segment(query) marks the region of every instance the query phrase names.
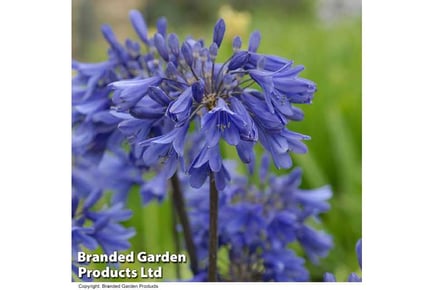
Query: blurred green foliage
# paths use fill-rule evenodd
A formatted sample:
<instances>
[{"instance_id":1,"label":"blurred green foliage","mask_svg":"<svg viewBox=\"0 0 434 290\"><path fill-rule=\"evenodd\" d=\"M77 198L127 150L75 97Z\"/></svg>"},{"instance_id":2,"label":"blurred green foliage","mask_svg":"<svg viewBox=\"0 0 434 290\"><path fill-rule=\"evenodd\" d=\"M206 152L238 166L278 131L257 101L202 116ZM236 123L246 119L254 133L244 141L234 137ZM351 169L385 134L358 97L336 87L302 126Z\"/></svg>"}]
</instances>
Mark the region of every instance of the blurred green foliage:
<instances>
[{"instance_id":1,"label":"blurred green foliage","mask_svg":"<svg viewBox=\"0 0 434 290\"><path fill-rule=\"evenodd\" d=\"M327 271L336 273L338 280L343 281L350 272L359 272L355 251L355 243L361 237L362 223L361 136L361 18L342 19L328 24L315 19L311 12L312 0L302 4L298 1L291 1L300 5L298 9L304 13L288 13L286 6L277 6L277 9L252 9L256 7L249 4L245 10L250 11L252 21L248 31L259 30L263 34L259 52L283 56L305 66L305 70L300 76L316 81L318 88L313 104L301 106L305 113L305 120L289 124L289 129L312 136L312 140L306 142L310 151L305 155L293 155L294 165L302 168L304 173L303 188L312 188L328 184L332 186L334 195L331 201L332 208L329 213L322 215L324 229L334 237L335 246L328 257L322 260L318 266L307 263L314 281L322 281L322 274ZM137 235L131 239L134 251L162 252L175 249L171 224L172 216L170 201L166 200L159 206L155 202L143 208L136 188L130 196L129 204L134 212L133 218L125 224L136 227ZM205 38L208 44L212 36L212 24L197 26L188 21L182 26L172 22L172 18L180 19L190 17L186 10L194 10L195 15L208 18L215 22L217 18L216 11L218 1L210 1L216 8L199 11L199 6L185 6L181 12L161 5L157 13L166 15L169 21L169 31L174 31L182 36L191 35ZM101 37L90 48L81 60L95 61L104 59L106 50ZM223 60L230 56L232 52L231 44L232 40L225 37L218 59ZM165 277L175 279L174 265L165 265ZM190 274L187 266L183 265L181 271L183 278L188 278ZM229 158L233 155L234 150L225 150ZM243 37L245 48L248 41L248 35ZM284 174L290 170L280 170L278 174ZM263 7L260 1L256 1L259 8ZM185 2L193 3L198 1L190 0ZM235 8L242 9L239 4Z\"/></svg>"},{"instance_id":2,"label":"blurred green foliage","mask_svg":"<svg viewBox=\"0 0 434 290\"><path fill-rule=\"evenodd\" d=\"M312 0L269 0L265 1L259 0L229 0L225 1L217 0L210 0L206 1L200 0L182 0L170 1L148 0L148 2L141 10L150 22L155 22L157 18L163 15L169 19L175 25L188 23L195 24L208 24L210 19L215 18L215 12L224 4L229 5L235 9L251 12L258 10L285 10L287 16L298 15L311 16L314 12L316 1Z\"/></svg>"}]
</instances>

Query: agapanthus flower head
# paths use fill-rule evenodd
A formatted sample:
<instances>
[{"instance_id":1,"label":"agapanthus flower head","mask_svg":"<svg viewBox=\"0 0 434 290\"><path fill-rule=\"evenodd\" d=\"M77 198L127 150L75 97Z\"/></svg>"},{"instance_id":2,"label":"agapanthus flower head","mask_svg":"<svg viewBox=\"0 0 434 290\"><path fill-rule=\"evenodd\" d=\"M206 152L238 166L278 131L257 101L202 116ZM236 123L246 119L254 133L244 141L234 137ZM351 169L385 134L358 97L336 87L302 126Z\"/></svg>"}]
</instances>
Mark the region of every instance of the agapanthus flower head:
<instances>
[{"instance_id":1,"label":"agapanthus flower head","mask_svg":"<svg viewBox=\"0 0 434 290\"><path fill-rule=\"evenodd\" d=\"M234 53L223 63L215 62L224 38L225 24L222 19L218 20L214 28L212 43L207 47L203 41L188 38L181 43L175 33L167 34L167 22L163 19L157 23L158 32L152 36L148 35L146 23L138 12L134 11L130 13L131 21L140 39L148 49L149 53L136 56L141 72L112 82L109 87L114 91L112 101L115 114L123 113L131 116L119 122L119 127L134 147L141 147L136 152L136 158L142 158L149 166L169 160L177 168L180 164L190 175L191 185L199 187L204 183L203 173L219 175L221 189L225 186L227 180L224 166L213 166L221 164L221 160L205 160L222 154L207 154L208 150L219 151L219 144L223 142L236 147L241 160L246 163L251 163L254 145L259 142L270 152L277 167L289 168L292 164L288 152L303 153L307 150L301 141L308 139L306 136L289 131L286 127L289 120L300 121L304 114L292 104L310 103L316 88L314 83L298 76L303 66L293 66L292 61L278 57L256 53L260 42L260 34L256 31L251 35L247 50L241 50L241 40L238 36L233 41ZM185 148L180 142L188 143L192 138L192 134L201 134L201 141L193 147L193 159L184 160ZM118 60L126 58L121 47L110 33L106 32L107 38ZM253 83L259 84L260 90L250 88ZM131 127L132 122L138 126ZM154 157L149 159L151 152Z\"/></svg>"},{"instance_id":2,"label":"agapanthus flower head","mask_svg":"<svg viewBox=\"0 0 434 290\"><path fill-rule=\"evenodd\" d=\"M308 281L309 273L305 266L305 258L299 256L287 246L296 243L303 249L305 257L314 263L326 256L333 245L331 236L311 225L313 221L320 222L320 214L328 211L330 207L327 200L333 195L328 186L312 190L304 190L299 188L301 181L301 170L296 169L288 175L278 176L268 173L268 157L263 159L260 172L262 183L258 186L249 183L247 177L237 174L234 162L230 163L225 159L224 163L232 178L225 188L219 192L219 232L218 239L221 252L227 252L227 270L220 270L219 275L220 281ZM207 269L208 237L208 225L209 203L208 196L209 184L207 183L197 190L185 185L190 212L194 237L198 255L201 262L202 270Z\"/></svg>"}]
</instances>

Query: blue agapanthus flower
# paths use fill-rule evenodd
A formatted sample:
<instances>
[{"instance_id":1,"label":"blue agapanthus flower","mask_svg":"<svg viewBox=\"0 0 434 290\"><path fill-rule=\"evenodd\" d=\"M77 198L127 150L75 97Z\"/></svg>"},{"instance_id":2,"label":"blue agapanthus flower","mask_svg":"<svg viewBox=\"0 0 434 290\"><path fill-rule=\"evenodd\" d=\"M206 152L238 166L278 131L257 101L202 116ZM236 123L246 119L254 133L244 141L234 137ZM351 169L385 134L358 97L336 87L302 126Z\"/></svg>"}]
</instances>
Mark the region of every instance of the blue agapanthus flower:
<instances>
[{"instance_id":1,"label":"blue agapanthus flower","mask_svg":"<svg viewBox=\"0 0 434 290\"><path fill-rule=\"evenodd\" d=\"M125 228L120 222L127 220L131 217L131 211L124 208L123 204L119 203L111 206L106 206L94 211L93 208L97 202L101 202L102 196L102 191L96 191L92 192L85 198L80 198L77 193L73 190L72 215L72 270L74 275L73 280L78 278L78 267L85 265L77 262L77 258L78 252L88 250L95 250L101 247L105 254L111 254L115 251L128 250L131 246L128 240L136 234L134 228ZM88 280L85 276L82 280Z\"/></svg>"},{"instance_id":2,"label":"blue agapanthus flower","mask_svg":"<svg viewBox=\"0 0 434 290\"><path fill-rule=\"evenodd\" d=\"M111 193L111 202L115 204L119 202L126 203L127 195L133 185L143 185L142 170L133 163L125 152L120 152L119 155L106 150L98 162L81 156L73 156L72 185L78 192L88 193L95 190L102 191L107 191Z\"/></svg>"},{"instance_id":3,"label":"blue agapanthus flower","mask_svg":"<svg viewBox=\"0 0 434 290\"><path fill-rule=\"evenodd\" d=\"M232 176L232 180L219 194L218 239L219 247L219 258L223 264L219 270L219 281L308 281L309 273L305 266L305 258L314 263L318 263L320 258L326 257L333 245L331 236L313 226L312 222L320 223L320 214L328 211L330 207L328 200L332 195L330 187L326 186L312 190L304 190L299 188L301 181L301 169L295 169L288 175L276 176L268 172L268 159L264 158L259 174L261 182L258 186L249 184L247 177L237 175L233 163L224 162ZM202 269L193 279L204 281L208 277L202 274L207 270L208 238L208 220L209 211L208 182L203 187L196 189L185 186L190 213L194 238ZM287 246L296 243L304 250L305 257L298 256L295 252Z\"/></svg>"},{"instance_id":4,"label":"blue agapanthus flower","mask_svg":"<svg viewBox=\"0 0 434 290\"><path fill-rule=\"evenodd\" d=\"M362 239L359 239L356 244L355 250L356 250L357 257L360 270L362 270ZM348 275L347 282L362 282L362 277L360 277L355 273L353 272ZM335 277L334 274L328 272L324 274L324 282L337 282Z\"/></svg>"},{"instance_id":5,"label":"blue agapanthus flower","mask_svg":"<svg viewBox=\"0 0 434 290\"><path fill-rule=\"evenodd\" d=\"M76 156L73 161L72 181L72 268L77 280L78 267L84 265L77 262L77 253L80 251L102 249L104 253L110 254L116 251L126 250L130 248L129 238L135 235L135 230L132 228L126 228L120 223L131 218L132 212L125 208L125 204L126 196L132 185L141 183L140 171L130 163L125 154L123 155L117 155L106 152L101 159L99 163L94 163L90 160ZM104 192L111 192L112 196L110 200Z\"/></svg>"},{"instance_id":6,"label":"blue agapanthus flower","mask_svg":"<svg viewBox=\"0 0 434 290\"><path fill-rule=\"evenodd\" d=\"M124 221L130 218L131 214L130 210L125 209L121 203L116 204L109 207L107 206L97 210L92 209L96 203L101 201L102 195L102 191L97 191L91 192L85 199L81 198L73 190L72 215L72 262L73 280L78 278L78 266L84 266L83 262L78 264L77 259L78 252L88 250L95 250L99 248L103 249L104 253L111 254L115 251L127 250L131 246L128 239L135 235L135 230L132 228L125 228L120 222ZM88 280L85 276L82 280Z\"/></svg>"},{"instance_id":7,"label":"blue agapanthus flower","mask_svg":"<svg viewBox=\"0 0 434 290\"><path fill-rule=\"evenodd\" d=\"M121 132L126 136L133 148L134 157L149 166L163 163L169 179L179 168L189 173L191 186L200 187L212 172L216 177L216 185L220 190L224 188L229 178L220 153L220 141L235 146L241 160L245 163L251 163L254 157L253 148L259 141L270 154L278 168L288 168L293 166L288 152L305 153L307 148L302 142L310 137L287 130L288 122L303 120L303 112L293 105L311 103L316 86L312 81L299 77L303 67L293 65L292 61L276 56L261 54L257 52L260 41L259 31L251 34L247 50L241 50L242 43L238 36L233 40L233 55L223 63L217 62L216 58L224 37L225 23L221 18L215 25L212 45L206 46L203 40L187 39L181 43L176 34L167 33L167 23L164 18L157 22L157 31L153 36L149 35L146 23L138 11L132 11L129 16L134 29L146 48L146 53L141 53L136 42L128 41L125 48L120 45L110 31L103 31L112 48L110 56L115 59L101 65L96 76L85 78L88 88L95 90L103 75L105 99L107 103L106 83L111 76L109 87L113 90L113 115L121 119L118 125ZM187 154L184 144L193 138L193 134L200 136L192 151L193 158L183 158ZM92 136L81 137L86 141L94 139L95 133L88 133ZM117 72L116 78L105 71ZM86 122L81 122L81 126L91 126ZM260 90L251 87L255 82Z\"/></svg>"}]
</instances>

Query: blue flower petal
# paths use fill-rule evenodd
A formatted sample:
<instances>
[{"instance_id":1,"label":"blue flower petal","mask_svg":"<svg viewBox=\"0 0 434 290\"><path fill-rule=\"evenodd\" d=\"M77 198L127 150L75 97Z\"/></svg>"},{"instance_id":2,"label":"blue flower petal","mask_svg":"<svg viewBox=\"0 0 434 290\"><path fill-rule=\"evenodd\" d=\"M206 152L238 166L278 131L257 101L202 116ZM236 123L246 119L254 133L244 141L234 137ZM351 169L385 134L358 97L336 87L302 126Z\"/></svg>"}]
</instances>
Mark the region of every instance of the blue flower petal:
<instances>
[{"instance_id":1,"label":"blue flower petal","mask_svg":"<svg viewBox=\"0 0 434 290\"><path fill-rule=\"evenodd\" d=\"M208 149L209 151L208 156L209 160L209 164L210 168L213 172L219 172L222 166L222 159L220 153L220 149L218 145L214 147Z\"/></svg>"},{"instance_id":2,"label":"blue flower petal","mask_svg":"<svg viewBox=\"0 0 434 290\"><path fill-rule=\"evenodd\" d=\"M201 167L197 168L191 167L189 170L189 176L190 174L189 181L190 185L194 188L199 188L202 186L209 175L209 168L207 171L207 167L209 166L204 165Z\"/></svg>"}]
</instances>

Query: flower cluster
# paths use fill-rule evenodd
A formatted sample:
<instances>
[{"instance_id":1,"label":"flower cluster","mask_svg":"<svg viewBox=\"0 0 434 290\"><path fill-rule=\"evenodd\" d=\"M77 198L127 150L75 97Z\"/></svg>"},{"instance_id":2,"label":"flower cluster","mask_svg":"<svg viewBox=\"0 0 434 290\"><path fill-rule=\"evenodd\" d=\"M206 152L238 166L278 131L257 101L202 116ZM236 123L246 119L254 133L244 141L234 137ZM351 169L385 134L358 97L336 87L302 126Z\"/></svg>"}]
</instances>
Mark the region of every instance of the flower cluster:
<instances>
[{"instance_id":1,"label":"flower cluster","mask_svg":"<svg viewBox=\"0 0 434 290\"><path fill-rule=\"evenodd\" d=\"M125 201L126 195L131 186L140 182L141 178L137 171L134 167L129 166L125 159L120 156L106 153L98 164L89 164L89 160L78 157L75 158L72 174L72 269L74 274L77 275L77 252L85 250L96 250L99 246L106 254L110 254L115 251L126 250L130 248L130 244L127 240L135 235L135 230L131 228L125 228L120 222L130 219L131 211L125 208ZM105 201L103 193L109 189L112 193L111 201Z\"/></svg>"},{"instance_id":2,"label":"flower cluster","mask_svg":"<svg viewBox=\"0 0 434 290\"><path fill-rule=\"evenodd\" d=\"M259 141L271 155L278 168L289 168L292 164L288 152L305 153L306 148L302 141L310 137L290 131L286 127L289 121L298 121L303 119L303 112L292 105L310 103L317 86L314 83L298 76L304 66L294 66L293 62L279 57L257 53L260 40L260 32L255 32L251 35L247 50L241 50L241 38L235 37L233 41L233 55L223 63L215 62L224 36L225 24L221 18L214 27L213 43L206 47L204 41L188 38L181 44L176 34L168 34L166 19L160 19L157 23L157 32L152 37L148 36L147 26L139 12L133 10L130 14L131 23L146 48L147 53L141 54L137 43L128 40L125 48L118 43L112 34L104 30L106 38L112 46L111 56L116 60L104 64L112 71L115 64L116 78L120 79L108 85L114 92L111 100L114 104L112 115L120 120L118 127L130 142L134 158L151 168L160 167L166 178L172 177L179 167L185 170L190 177L190 184L196 188L202 186L205 179L211 173L215 175L218 189L224 189L229 177L223 164L219 144L222 139L228 144L236 147L240 159L245 163L250 163L253 158L253 147ZM193 132L200 135L199 142L195 145L192 160L186 160L184 144L191 139ZM251 88L255 83L258 89Z\"/></svg>"},{"instance_id":3,"label":"flower cluster","mask_svg":"<svg viewBox=\"0 0 434 290\"><path fill-rule=\"evenodd\" d=\"M299 188L301 181L301 170L297 168L288 175L276 176L267 172L268 162L263 162L261 173L261 183L257 186L249 184L246 177L235 174L234 169L229 170L234 173L232 181L224 190L220 192L219 210L219 234L218 238L220 253L227 253L227 265L220 267L219 277L220 281L278 281L308 281L309 273L304 266L304 260L287 246L298 242L309 260L316 264L320 258L326 256L333 245L331 237L324 232L316 229L307 222L312 219L320 223L319 214L328 211L330 207L327 201L332 195L331 189L327 186L312 190L303 190ZM206 183L203 188L196 190L186 186L187 198L189 202L191 219L193 224L194 237L203 271L207 269L208 235L207 217L209 213L209 204L207 198L202 193L207 191ZM193 279L205 281L207 277L202 273L198 273Z\"/></svg>"}]
</instances>

